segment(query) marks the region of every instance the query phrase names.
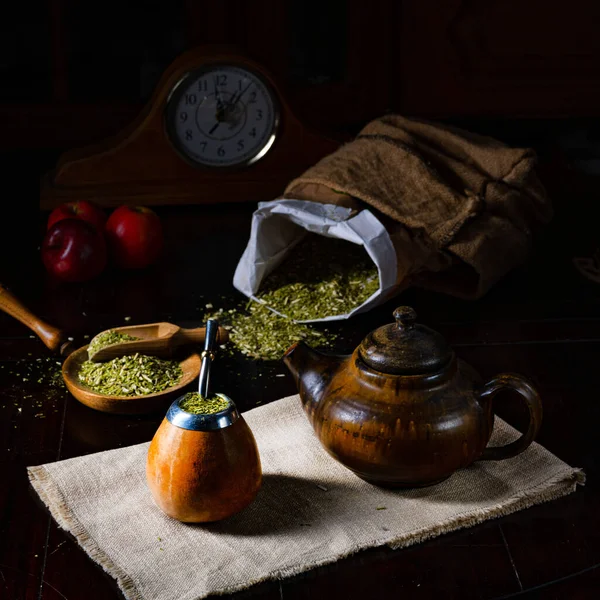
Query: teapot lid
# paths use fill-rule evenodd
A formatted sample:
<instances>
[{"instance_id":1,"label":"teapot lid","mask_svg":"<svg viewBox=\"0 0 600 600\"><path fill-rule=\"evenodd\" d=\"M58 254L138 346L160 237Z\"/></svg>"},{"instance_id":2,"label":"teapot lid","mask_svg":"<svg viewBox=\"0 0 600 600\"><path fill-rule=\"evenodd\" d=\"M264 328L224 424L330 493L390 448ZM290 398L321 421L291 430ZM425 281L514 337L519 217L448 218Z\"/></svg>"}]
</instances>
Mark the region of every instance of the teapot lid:
<instances>
[{"instance_id":1,"label":"teapot lid","mask_svg":"<svg viewBox=\"0 0 600 600\"><path fill-rule=\"evenodd\" d=\"M417 375L437 373L450 363L454 355L453 350L439 333L423 325L416 323L416 313L411 307L401 306L395 310L393 314L397 322L380 327L368 334L361 343L359 347L359 354L363 361L371 368L384 373L404 375Z\"/></svg>"}]
</instances>

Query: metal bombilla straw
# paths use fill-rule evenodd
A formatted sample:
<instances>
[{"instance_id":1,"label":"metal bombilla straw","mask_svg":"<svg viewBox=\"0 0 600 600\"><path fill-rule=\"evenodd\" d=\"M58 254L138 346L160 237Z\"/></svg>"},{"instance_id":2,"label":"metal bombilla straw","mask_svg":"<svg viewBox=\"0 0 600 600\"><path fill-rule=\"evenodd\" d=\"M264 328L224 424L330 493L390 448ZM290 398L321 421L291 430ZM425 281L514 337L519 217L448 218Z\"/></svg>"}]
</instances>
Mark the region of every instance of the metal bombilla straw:
<instances>
[{"instance_id":1,"label":"metal bombilla straw","mask_svg":"<svg viewBox=\"0 0 600 600\"><path fill-rule=\"evenodd\" d=\"M216 339L219 325L217 320L213 319L209 319L206 324L206 329L204 349L202 355L201 369L199 377L199 395L206 400L208 396L210 373L212 363L215 357L215 351Z\"/></svg>"},{"instance_id":2,"label":"metal bombilla straw","mask_svg":"<svg viewBox=\"0 0 600 600\"><path fill-rule=\"evenodd\" d=\"M173 402L166 415L167 420L173 424L184 429L199 431L211 431L220 429L230 426L238 420L240 415L233 401L223 394L217 393L216 395L228 401L230 405L221 412L210 414L194 414L186 412L180 406L180 402L186 396L182 396ZM219 326L218 321L214 319L208 319L206 326L206 333L199 380L199 393L202 398L208 398L210 373L213 362L215 358L216 342Z\"/></svg>"}]
</instances>

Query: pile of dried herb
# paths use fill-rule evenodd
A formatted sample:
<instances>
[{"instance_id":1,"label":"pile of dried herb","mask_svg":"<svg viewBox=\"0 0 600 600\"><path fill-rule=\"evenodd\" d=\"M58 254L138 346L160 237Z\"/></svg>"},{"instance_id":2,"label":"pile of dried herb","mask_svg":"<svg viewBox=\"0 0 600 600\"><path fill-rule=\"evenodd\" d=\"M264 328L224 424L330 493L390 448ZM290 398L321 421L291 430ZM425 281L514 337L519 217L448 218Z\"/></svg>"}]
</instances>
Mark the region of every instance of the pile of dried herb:
<instances>
[{"instance_id":1,"label":"pile of dried herb","mask_svg":"<svg viewBox=\"0 0 600 600\"><path fill-rule=\"evenodd\" d=\"M314 320L346 313L365 302L380 287L377 269L363 248L344 240L309 234L293 250L277 269L266 278L256 296L260 302L249 301L246 306L227 310L212 311L204 317L217 319L229 330L231 347L249 357L266 360L278 360L293 343L302 340L314 347L330 347L337 336L327 329L320 329L315 325L297 322ZM285 316L277 315L271 308ZM212 309L212 305L207 305L206 309Z\"/></svg>"},{"instance_id":2,"label":"pile of dried herb","mask_svg":"<svg viewBox=\"0 0 600 600\"><path fill-rule=\"evenodd\" d=\"M160 359L156 357L138 354L119 357L103 363L98 363L88 360L82 364L79 374L79 378L82 383L94 391L105 395L122 396L138 396L157 393L178 384L182 376L182 369L177 361Z\"/></svg>"},{"instance_id":3,"label":"pile of dried herb","mask_svg":"<svg viewBox=\"0 0 600 600\"><path fill-rule=\"evenodd\" d=\"M363 303L379 289L379 278L377 269L363 247L343 240L310 234L295 247L277 269L270 274L262 284L257 296L260 300L273 309L296 321L314 320L347 313Z\"/></svg>"},{"instance_id":4,"label":"pile of dried herb","mask_svg":"<svg viewBox=\"0 0 600 600\"><path fill-rule=\"evenodd\" d=\"M219 396L214 396L210 398L205 398L197 392L190 392L185 395L183 399L179 402L179 406L185 411L192 414L212 414L220 412L229 407L230 402Z\"/></svg>"},{"instance_id":5,"label":"pile of dried herb","mask_svg":"<svg viewBox=\"0 0 600 600\"><path fill-rule=\"evenodd\" d=\"M112 330L108 330L95 336L90 343L88 349L88 355L91 357L100 350L114 344L130 341L138 340L139 338L131 336L127 334L117 332Z\"/></svg>"},{"instance_id":6,"label":"pile of dried herb","mask_svg":"<svg viewBox=\"0 0 600 600\"><path fill-rule=\"evenodd\" d=\"M278 315L256 302L250 301L246 306L246 310L233 309L226 311L220 309L205 318L216 318L229 332L231 345L241 353L250 357L266 360L276 360L281 359L286 350L294 343L301 340L315 347L326 347L331 345L335 338L333 334L327 330L319 330L309 325L298 323Z\"/></svg>"}]
</instances>

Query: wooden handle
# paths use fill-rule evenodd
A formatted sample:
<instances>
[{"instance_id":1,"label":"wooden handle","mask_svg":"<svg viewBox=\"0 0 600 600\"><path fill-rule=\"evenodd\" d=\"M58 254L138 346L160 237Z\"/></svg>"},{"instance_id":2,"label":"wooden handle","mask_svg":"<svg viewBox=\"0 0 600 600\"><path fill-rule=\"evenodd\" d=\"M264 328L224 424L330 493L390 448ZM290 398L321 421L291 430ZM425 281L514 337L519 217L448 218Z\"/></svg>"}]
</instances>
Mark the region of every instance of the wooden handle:
<instances>
[{"instance_id":1,"label":"wooden handle","mask_svg":"<svg viewBox=\"0 0 600 600\"><path fill-rule=\"evenodd\" d=\"M528 430L515 441L504 446L486 448L479 460L501 460L513 457L522 452L532 443L540 428L542 419L542 405L540 396L531 383L525 378L515 373L504 373L496 376L485 385L480 393L480 400L491 400L500 390L510 389L519 393L528 407L530 419Z\"/></svg>"},{"instance_id":2,"label":"wooden handle","mask_svg":"<svg viewBox=\"0 0 600 600\"><path fill-rule=\"evenodd\" d=\"M177 346L187 344L203 344L205 340L206 332L205 326L200 328L189 328L191 329L181 328L177 334L175 344ZM229 335L227 330L220 326L217 333L216 344L221 345L227 342L229 338Z\"/></svg>"},{"instance_id":3,"label":"wooden handle","mask_svg":"<svg viewBox=\"0 0 600 600\"><path fill-rule=\"evenodd\" d=\"M62 331L48 324L31 313L19 300L3 287L0 284L0 309L13 317L26 326L37 335L50 350L55 351L60 350L65 338Z\"/></svg>"}]
</instances>

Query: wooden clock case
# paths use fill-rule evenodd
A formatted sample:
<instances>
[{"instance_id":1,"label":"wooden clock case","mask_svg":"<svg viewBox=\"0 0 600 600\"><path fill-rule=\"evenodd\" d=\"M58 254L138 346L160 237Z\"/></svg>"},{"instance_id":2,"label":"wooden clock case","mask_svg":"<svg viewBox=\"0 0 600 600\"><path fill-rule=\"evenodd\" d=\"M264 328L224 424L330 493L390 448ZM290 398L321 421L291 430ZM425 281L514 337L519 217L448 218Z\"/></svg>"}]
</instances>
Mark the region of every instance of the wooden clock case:
<instances>
[{"instance_id":1,"label":"wooden clock case","mask_svg":"<svg viewBox=\"0 0 600 600\"><path fill-rule=\"evenodd\" d=\"M287 183L321 158L338 148L341 142L309 130L294 116L276 81L260 64L231 50L199 47L180 55L164 73L151 99L136 119L120 133L97 144L66 152L61 156L55 169L44 176L41 183L40 204L41 209L51 209L66 201L86 199L103 206L202 204L247 201L255 202L273 199L282 192ZM250 166L234 169L193 166L184 160L171 145L166 132L164 113L171 90L186 73L204 66L219 63L239 66L256 72L269 83L276 95L280 108L280 122L276 141L264 157Z\"/></svg>"}]
</instances>

